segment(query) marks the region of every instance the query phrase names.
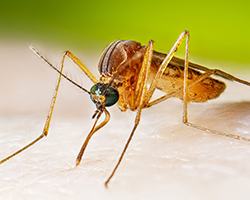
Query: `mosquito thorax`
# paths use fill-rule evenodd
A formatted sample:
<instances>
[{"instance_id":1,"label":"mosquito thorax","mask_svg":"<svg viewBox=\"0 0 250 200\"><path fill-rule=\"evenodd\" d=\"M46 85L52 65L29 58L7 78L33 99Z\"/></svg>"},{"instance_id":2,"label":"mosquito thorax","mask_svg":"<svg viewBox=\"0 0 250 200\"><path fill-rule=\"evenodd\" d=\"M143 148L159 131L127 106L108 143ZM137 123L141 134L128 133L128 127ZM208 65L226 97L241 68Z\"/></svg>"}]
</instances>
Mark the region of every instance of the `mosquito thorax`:
<instances>
[{"instance_id":1,"label":"mosquito thorax","mask_svg":"<svg viewBox=\"0 0 250 200\"><path fill-rule=\"evenodd\" d=\"M104 101L105 106L108 107L112 106L113 105L117 102L119 98L119 94L117 90L111 87L107 88L107 84L101 83L97 83L90 89L90 93L93 95L90 95L91 100L96 104L98 100L99 101Z\"/></svg>"}]
</instances>

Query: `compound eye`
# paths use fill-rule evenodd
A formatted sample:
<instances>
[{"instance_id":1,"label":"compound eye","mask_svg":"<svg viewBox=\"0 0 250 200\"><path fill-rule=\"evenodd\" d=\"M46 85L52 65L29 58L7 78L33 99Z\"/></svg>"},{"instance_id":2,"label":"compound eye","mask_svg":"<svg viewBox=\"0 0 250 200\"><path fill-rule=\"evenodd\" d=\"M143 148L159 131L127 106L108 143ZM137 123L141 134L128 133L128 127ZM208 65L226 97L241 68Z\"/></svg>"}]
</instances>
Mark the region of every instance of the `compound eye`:
<instances>
[{"instance_id":1,"label":"compound eye","mask_svg":"<svg viewBox=\"0 0 250 200\"><path fill-rule=\"evenodd\" d=\"M110 88L109 87L104 95L105 97L105 101L104 103L106 107L109 107L113 105L117 102L119 98L119 94L118 91L111 87ZM105 85L101 84L97 84L93 86L90 90L91 93L95 95L103 95L103 91L104 92L106 88ZM92 99L92 96L90 96L93 102L96 103L97 103L96 101Z\"/></svg>"},{"instance_id":2,"label":"compound eye","mask_svg":"<svg viewBox=\"0 0 250 200\"><path fill-rule=\"evenodd\" d=\"M105 106L109 107L110 106L114 105L118 100L119 99L119 95L118 91L113 88L110 87L110 89L109 87L105 95Z\"/></svg>"}]
</instances>

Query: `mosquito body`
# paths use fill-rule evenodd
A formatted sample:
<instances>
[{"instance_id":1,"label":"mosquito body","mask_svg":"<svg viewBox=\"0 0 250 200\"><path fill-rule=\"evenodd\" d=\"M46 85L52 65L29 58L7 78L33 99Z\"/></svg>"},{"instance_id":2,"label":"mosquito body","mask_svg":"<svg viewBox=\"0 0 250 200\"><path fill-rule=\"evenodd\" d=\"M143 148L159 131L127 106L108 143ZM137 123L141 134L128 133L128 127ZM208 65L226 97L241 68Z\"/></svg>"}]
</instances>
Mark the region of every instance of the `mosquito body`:
<instances>
[{"instance_id":1,"label":"mosquito body","mask_svg":"<svg viewBox=\"0 0 250 200\"><path fill-rule=\"evenodd\" d=\"M117 40L108 46L103 53L99 62L98 69L101 76L100 81L104 83L109 83L112 78L116 75L116 77L113 81L113 87L117 88L120 95L119 101L117 103L121 111L125 111L129 109L133 111L137 109L139 105L139 102L135 102L135 92L143 62L144 56L148 47L146 46L141 46L139 42L124 40ZM155 88L168 94L174 92L179 88L183 88L184 76L184 60L173 57L158 81ZM207 77L189 88L187 96L187 102L204 102L218 97L223 92L226 87L224 83L210 77ZM162 63L167 55L154 51L153 50L147 85L151 84ZM197 71L198 67L203 67L189 62L189 66L187 78L187 85L199 77L203 73ZM183 99L183 94L180 93L172 96L178 98ZM119 68L127 62L126 66ZM143 106L147 107L148 103Z\"/></svg>"},{"instance_id":2,"label":"mosquito body","mask_svg":"<svg viewBox=\"0 0 250 200\"><path fill-rule=\"evenodd\" d=\"M167 55L153 50L153 41L149 41L148 46L143 46L138 42L126 40L117 40L106 47L99 61L98 68L101 77L98 80L75 55L68 51L63 54L62 63L60 69L56 68L33 47L30 48L33 51L55 70L59 73L55 90L43 132L39 137L21 149L1 161L1 164L31 146L48 134L51 119L58 92L61 79L62 76L85 92L89 94L91 99L96 106L96 110L91 118L95 118L95 122L82 147L76 159L76 165L79 165L85 150L90 139L94 133L108 123L110 119L110 115L106 107L113 106L116 102L121 111L131 110L137 112L134 124L128 140L114 169L105 183L106 187L117 169L125 153L139 123L142 109L150 107L159 103L171 97L180 98L183 102L183 123L189 126L215 134L233 138L240 140L250 141L250 139L232 134L229 134L208 128L195 124L189 122L187 115L187 102L203 102L217 98L225 90L226 86L223 82L210 77L213 74L250 86L249 82L237 78L225 72L215 69L211 69L189 62L189 31L183 31ZM64 61L67 55L90 79L95 84L89 91L76 83L63 74ZM175 53L186 36L185 60L174 57ZM152 101L150 100L156 89L160 90L166 94ZM105 114L104 120L98 124L98 120L103 113Z\"/></svg>"}]
</instances>

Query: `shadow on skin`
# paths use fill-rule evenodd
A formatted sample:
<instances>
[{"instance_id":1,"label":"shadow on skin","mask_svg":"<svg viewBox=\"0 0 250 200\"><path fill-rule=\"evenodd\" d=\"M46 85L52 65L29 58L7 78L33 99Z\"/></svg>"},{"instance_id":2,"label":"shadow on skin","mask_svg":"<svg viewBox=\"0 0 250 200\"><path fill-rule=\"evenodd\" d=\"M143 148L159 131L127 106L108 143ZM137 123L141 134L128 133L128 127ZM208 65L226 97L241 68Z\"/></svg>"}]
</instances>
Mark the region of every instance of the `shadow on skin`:
<instances>
[{"instance_id":1,"label":"shadow on skin","mask_svg":"<svg viewBox=\"0 0 250 200\"><path fill-rule=\"evenodd\" d=\"M233 134L238 134L250 138L249 132L250 122L250 102L248 101L243 101L243 102L215 104L200 113L200 116L197 116L190 120L191 121L197 124L205 126L213 129L222 131L226 133ZM191 115L193 114L190 111Z\"/></svg>"}]
</instances>

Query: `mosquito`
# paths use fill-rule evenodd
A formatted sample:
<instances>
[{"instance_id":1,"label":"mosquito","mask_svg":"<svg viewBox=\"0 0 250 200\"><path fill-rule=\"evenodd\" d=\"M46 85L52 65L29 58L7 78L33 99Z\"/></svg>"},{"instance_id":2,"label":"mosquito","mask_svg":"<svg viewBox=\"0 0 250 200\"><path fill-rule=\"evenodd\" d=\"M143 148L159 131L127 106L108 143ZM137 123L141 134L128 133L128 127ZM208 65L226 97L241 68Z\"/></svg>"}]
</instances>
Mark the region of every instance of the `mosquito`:
<instances>
[{"instance_id":1,"label":"mosquito","mask_svg":"<svg viewBox=\"0 0 250 200\"><path fill-rule=\"evenodd\" d=\"M182 120L185 125L207 132L240 140L250 141L250 139L233 134L229 134L192 123L188 121L187 108L187 104L190 102L202 103L219 97L226 87L225 83L209 76L213 75L217 75L229 80L238 82L245 85L250 86L250 82L245 81L218 69L211 69L189 62L189 32L185 30L180 35L167 55L153 50L154 41L150 40L147 46L142 46L139 42L126 40L117 40L108 45L102 54L98 66L98 70L100 74L99 81L89 70L74 54L69 51L64 52L59 70L51 64L41 53L32 46L29 47L33 52L47 63L51 67L58 72L58 76L56 86L45 124L42 134L33 141L19 150L4 159L0 161L1 164L20 153L40 140L49 134L48 133L53 112L62 76L88 94L93 102L96 106L96 110L92 117L95 121L93 126L86 138L76 159L76 166L80 164L83 155L92 136L96 132L108 123L110 119L110 115L107 108L116 104L121 111L131 110L136 112L135 122L128 139L116 165L105 183L106 188L115 173L123 158L126 151L139 124L141 116L142 109L148 108L172 97L180 98L183 102L183 115ZM89 91L66 76L63 72L64 62L66 57L70 58L87 76L95 85ZM186 37L185 61L173 56ZM156 89L165 93L164 95L154 100L151 99ZM104 120L98 123L99 118L104 113L105 117Z\"/></svg>"}]
</instances>

